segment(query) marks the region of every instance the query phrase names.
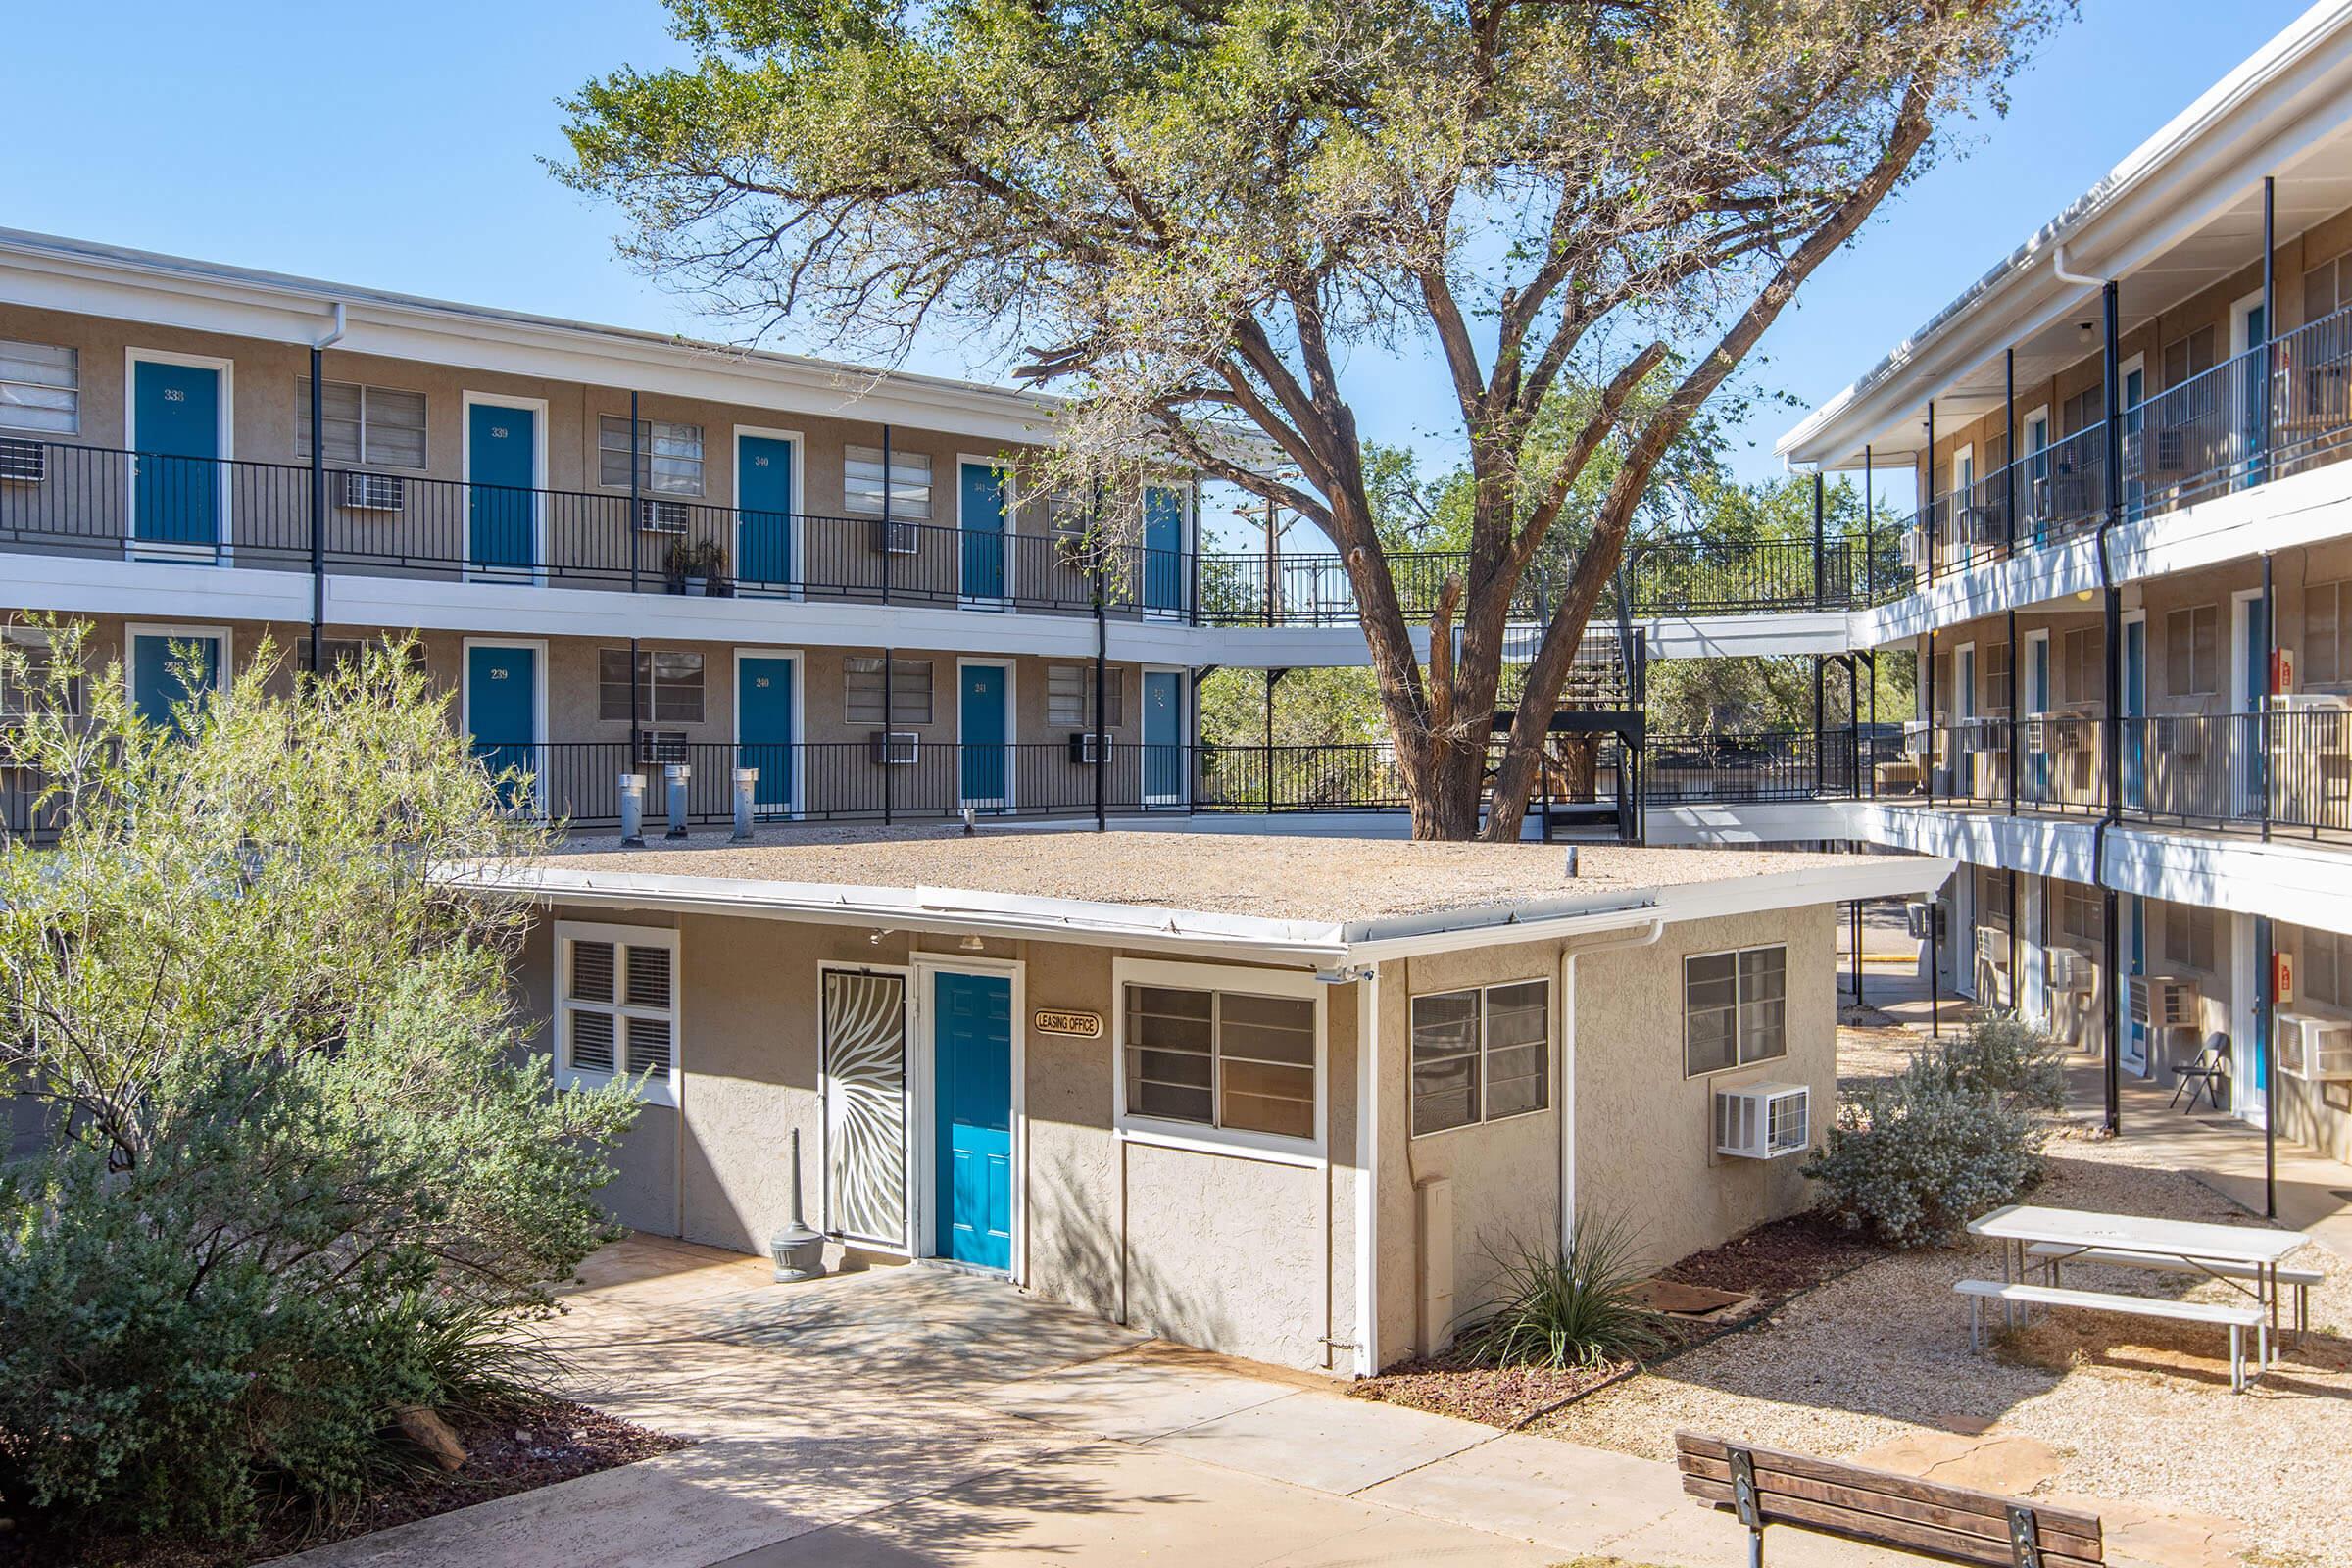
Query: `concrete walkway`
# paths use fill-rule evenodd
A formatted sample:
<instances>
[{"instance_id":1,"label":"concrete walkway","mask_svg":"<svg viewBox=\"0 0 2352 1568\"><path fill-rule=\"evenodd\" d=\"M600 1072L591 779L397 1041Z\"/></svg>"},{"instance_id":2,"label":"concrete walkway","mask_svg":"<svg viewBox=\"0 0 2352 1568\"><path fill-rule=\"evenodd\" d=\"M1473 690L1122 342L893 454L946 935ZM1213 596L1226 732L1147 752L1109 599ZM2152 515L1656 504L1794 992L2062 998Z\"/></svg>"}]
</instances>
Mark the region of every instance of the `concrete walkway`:
<instances>
[{"instance_id":1,"label":"concrete walkway","mask_svg":"<svg viewBox=\"0 0 2352 1568\"><path fill-rule=\"evenodd\" d=\"M1453 1561L1542 1568L1591 1554L1660 1568L1723 1568L1744 1560L1744 1535L1727 1519L1685 1498L1671 1465L1348 1397L1332 1382L1167 1347L989 1280L923 1268L880 1270L791 1288L768 1285L763 1262L642 1238L600 1252L553 1336L573 1364L577 1396L620 1416L699 1441L672 1454L321 1548L292 1559L308 1568L435 1568L454 1563L511 1568L902 1568L915 1564L1154 1562L1301 1568ZM1888 1568L1921 1558L1779 1531L1787 1559L1824 1568Z\"/></svg>"}]
</instances>

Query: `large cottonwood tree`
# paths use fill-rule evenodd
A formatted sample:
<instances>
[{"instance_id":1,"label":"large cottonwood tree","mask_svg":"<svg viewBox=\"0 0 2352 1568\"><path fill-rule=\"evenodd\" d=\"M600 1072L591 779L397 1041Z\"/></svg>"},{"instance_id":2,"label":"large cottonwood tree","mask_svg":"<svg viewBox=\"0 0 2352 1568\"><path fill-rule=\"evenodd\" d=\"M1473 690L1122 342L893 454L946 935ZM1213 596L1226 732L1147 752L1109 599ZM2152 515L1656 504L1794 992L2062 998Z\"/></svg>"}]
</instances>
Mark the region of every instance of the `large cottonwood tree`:
<instances>
[{"instance_id":1,"label":"large cottonwood tree","mask_svg":"<svg viewBox=\"0 0 2352 1568\"><path fill-rule=\"evenodd\" d=\"M789 319L868 353L941 335L1017 355L1018 373L1071 397L1060 438L1080 462L1144 462L1154 448L1310 518L1346 561L1421 837L1478 833L1513 590L1604 447L1618 460L1533 661L1493 791L1488 833L1515 838L1551 708L1659 459L1812 274L1936 150L1938 128L1986 105L2070 0L667 0L695 68L612 73L570 101L568 182L621 205L637 261L760 333ZM1434 344L1476 483L1471 546L1418 659L1369 506L1354 397L1363 385L1405 373ZM1546 404L1572 393L1584 412L1564 440L1533 441Z\"/></svg>"}]
</instances>

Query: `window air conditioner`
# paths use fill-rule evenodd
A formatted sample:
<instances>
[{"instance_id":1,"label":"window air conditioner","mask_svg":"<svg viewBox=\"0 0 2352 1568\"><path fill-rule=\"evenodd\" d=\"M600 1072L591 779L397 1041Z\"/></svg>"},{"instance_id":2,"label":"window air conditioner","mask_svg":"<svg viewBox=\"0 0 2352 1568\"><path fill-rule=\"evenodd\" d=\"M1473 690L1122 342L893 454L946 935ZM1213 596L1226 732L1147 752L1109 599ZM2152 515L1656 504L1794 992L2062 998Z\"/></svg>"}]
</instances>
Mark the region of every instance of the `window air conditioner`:
<instances>
[{"instance_id":1,"label":"window air conditioner","mask_svg":"<svg viewBox=\"0 0 2352 1568\"><path fill-rule=\"evenodd\" d=\"M401 476L352 471L342 472L338 505L347 510L386 512L401 512L405 506L405 481Z\"/></svg>"},{"instance_id":2,"label":"window air conditioner","mask_svg":"<svg viewBox=\"0 0 2352 1568\"><path fill-rule=\"evenodd\" d=\"M2352 1022L2284 1010L2276 1013L2275 1040L2278 1071L2308 1082L2352 1082Z\"/></svg>"},{"instance_id":3,"label":"window air conditioner","mask_svg":"<svg viewBox=\"0 0 2352 1568\"><path fill-rule=\"evenodd\" d=\"M1068 737L1068 758L1074 763L1090 765L1109 755L1110 737L1091 732L1071 732Z\"/></svg>"},{"instance_id":4,"label":"window air conditioner","mask_svg":"<svg viewBox=\"0 0 2352 1568\"><path fill-rule=\"evenodd\" d=\"M876 554L912 555L917 552L918 537L915 523L901 521L887 521L877 517L871 524L870 547Z\"/></svg>"},{"instance_id":5,"label":"window air conditioner","mask_svg":"<svg viewBox=\"0 0 2352 1568\"><path fill-rule=\"evenodd\" d=\"M1755 1159L1770 1159L1802 1152L1810 1147L1809 1090L1806 1086L1784 1083L1756 1083L1734 1088L1719 1088L1714 1096L1716 1152L1720 1155Z\"/></svg>"},{"instance_id":6,"label":"window air conditioner","mask_svg":"<svg viewBox=\"0 0 2352 1568\"><path fill-rule=\"evenodd\" d=\"M2038 478L2034 485L2034 515L2041 520L2087 516L2093 510L2089 475L2067 473Z\"/></svg>"},{"instance_id":7,"label":"window air conditioner","mask_svg":"<svg viewBox=\"0 0 2352 1568\"><path fill-rule=\"evenodd\" d=\"M869 732L869 757L875 765L911 766L916 760L920 737L916 732L877 731Z\"/></svg>"},{"instance_id":8,"label":"window air conditioner","mask_svg":"<svg viewBox=\"0 0 2352 1568\"><path fill-rule=\"evenodd\" d=\"M648 498L639 498L639 525L643 531L669 534L684 534L688 529L689 508L687 503Z\"/></svg>"},{"instance_id":9,"label":"window air conditioner","mask_svg":"<svg viewBox=\"0 0 2352 1568\"><path fill-rule=\"evenodd\" d=\"M1960 517L1961 537L1974 546L1995 546L2007 543L2007 526L2001 508L1988 506L1970 506L1962 511Z\"/></svg>"},{"instance_id":10,"label":"window air conditioner","mask_svg":"<svg viewBox=\"0 0 2352 1568\"><path fill-rule=\"evenodd\" d=\"M1898 546L1898 554L1901 564L1906 568L1916 571L1924 570L1928 563L1927 536L1923 530L1911 529L1901 535Z\"/></svg>"},{"instance_id":11,"label":"window air conditioner","mask_svg":"<svg viewBox=\"0 0 2352 1568\"><path fill-rule=\"evenodd\" d=\"M2047 727L2050 735L2050 749L2063 752L2084 752L2091 749L2094 724L2087 716L2078 713L2052 715Z\"/></svg>"},{"instance_id":12,"label":"window air conditioner","mask_svg":"<svg viewBox=\"0 0 2352 1568\"><path fill-rule=\"evenodd\" d=\"M641 730L639 734L638 761L643 764L686 763L690 760L686 731Z\"/></svg>"},{"instance_id":13,"label":"window air conditioner","mask_svg":"<svg viewBox=\"0 0 2352 1568\"><path fill-rule=\"evenodd\" d=\"M1913 940L1927 941L1942 936L1946 925L1943 905L1935 901L1912 901L1905 904L1906 931Z\"/></svg>"},{"instance_id":14,"label":"window air conditioner","mask_svg":"<svg viewBox=\"0 0 2352 1568\"><path fill-rule=\"evenodd\" d=\"M1997 926L1983 923L1976 928L1976 958L1979 963L1987 965L2004 973L2008 971L2010 956L2010 937L2008 931Z\"/></svg>"},{"instance_id":15,"label":"window air conditioner","mask_svg":"<svg viewBox=\"0 0 2352 1568\"><path fill-rule=\"evenodd\" d=\"M2129 978L2128 988L2130 1016L2133 1022L2146 1026L2165 1029L2196 1026L2201 1023L2198 986L2192 981L2170 975L2136 975Z\"/></svg>"},{"instance_id":16,"label":"window air conditioner","mask_svg":"<svg viewBox=\"0 0 2352 1568\"><path fill-rule=\"evenodd\" d=\"M13 437L0 438L0 483L41 483L45 481L47 445L39 441Z\"/></svg>"},{"instance_id":17,"label":"window air conditioner","mask_svg":"<svg viewBox=\"0 0 2352 1568\"><path fill-rule=\"evenodd\" d=\"M2073 994L2087 994L2093 987L2091 960L2087 955L2079 950L2063 947L2050 947L2045 952L2045 969L2047 988L2054 993Z\"/></svg>"}]
</instances>

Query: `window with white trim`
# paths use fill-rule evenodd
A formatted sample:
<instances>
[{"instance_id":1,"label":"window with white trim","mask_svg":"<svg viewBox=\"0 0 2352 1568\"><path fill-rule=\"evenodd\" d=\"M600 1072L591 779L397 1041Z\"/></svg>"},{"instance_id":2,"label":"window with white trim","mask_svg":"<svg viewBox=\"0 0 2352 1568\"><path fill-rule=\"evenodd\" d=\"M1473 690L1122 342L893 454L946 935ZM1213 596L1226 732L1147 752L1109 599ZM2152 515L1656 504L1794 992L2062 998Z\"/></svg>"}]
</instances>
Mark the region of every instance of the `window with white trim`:
<instances>
[{"instance_id":1,"label":"window with white trim","mask_svg":"<svg viewBox=\"0 0 2352 1568\"><path fill-rule=\"evenodd\" d=\"M1540 1111L1548 1104L1549 983L1542 979L1416 996L1411 1001L1412 1117L1415 1136Z\"/></svg>"},{"instance_id":2,"label":"window with white trim","mask_svg":"<svg viewBox=\"0 0 2352 1568\"><path fill-rule=\"evenodd\" d=\"M57 435L72 435L78 432L78 351L74 348L0 339L0 426Z\"/></svg>"},{"instance_id":3,"label":"window with white trim","mask_svg":"<svg viewBox=\"0 0 2352 1568\"><path fill-rule=\"evenodd\" d=\"M1122 988L1125 1110L1128 1115L1163 1122L1303 1141L1314 1139L1318 1063L1316 1004L1312 997L1257 994L1242 988L1182 986L1130 981Z\"/></svg>"},{"instance_id":4,"label":"window with white trim","mask_svg":"<svg viewBox=\"0 0 2352 1568\"><path fill-rule=\"evenodd\" d=\"M1786 947L1778 945L1689 956L1685 958L1686 1077L1693 1077L1786 1055Z\"/></svg>"},{"instance_id":5,"label":"window with white trim","mask_svg":"<svg viewBox=\"0 0 2352 1568\"><path fill-rule=\"evenodd\" d=\"M662 928L561 922L556 927L556 1045L559 1083L599 1084L620 1076L639 1080L639 1098L662 1103L676 1103L678 1032L677 931Z\"/></svg>"},{"instance_id":6,"label":"window with white trim","mask_svg":"<svg viewBox=\"0 0 2352 1568\"><path fill-rule=\"evenodd\" d=\"M427 466L427 428L426 396L420 392L329 381L320 384L324 459L331 463L422 469ZM297 451L307 454L311 445L311 385L309 377L297 377Z\"/></svg>"},{"instance_id":7,"label":"window with white trim","mask_svg":"<svg viewBox=\"0 0 2352 1568\"><path fill-rule=\"evenodd\" d=\"M636 716L645 722L701 723L705 717L705 655L694 652L651 650L638 653L636 660L639 705ZM600 719L610 722L627 722L632 718L629 671L631 656L626 648L607 648L599 651Z\"/></svg>"},{"instance_id":8,"label":"window with white trim","mask_svg":"<svg viewBox=\"0 0 2352 1568\"><path fill-rule=\"evenodd\" d=\"M845 723L893 728L909 725L928 725L934 721L933 662L927 659L889 659L886 707L884 661L880 656L848 656L844 662Z\"/></svg>"},{"instance_id":9,"label":"window with white trim","mask_svg":"<svg viewBox=\"0 0 2352 1568\"><path fill-rule=\"evenodd\" d=\"M924 521L932 515L932 460L928 455L894 450L889 457L888 479L890 517L895 520ZM844 449L844 509L851 516L880 516L883 511L884 481L884 454L879 447L848 446Z\"/></svg>"},{"instance_id":10,"label":"window with white trim","mask_svg":"<svg viewBox=\"0 0 2352 1568\"><path fill-rule=\"evenodd\" d=\"M2309 928L2295 930L2292 941L2297 953L2296 986L2301 999L2335 1006L2352 1005L2352 936Z\"/></svg>"},{"instance_id":11,"label":"window with white trim","mask_svg":"<svg viewBox=\"0 0 2352 1568\"><path fill-rule=\"evenodd\" d=\"M2101 941L2104 929L2102 897L2087 885L2069 881L2058 884L2057 906L2057 926L2061 937L2082 942Z\"/></svg>"},{"instance_id":12,"label":"window with white trim","mask_svg":"<svg viewBox=\"0 0 2352 1568\"><path fill-rule=\"evenodd\" d=\"M2304 592L2304 612L2301 681L2308 686L2334 685L2352 677L2352 583L2331 581L2308 585Z\"/></svg>"},{"instance_id":13,"label":"window with white trim","mask_svg":"<svg viewBox=\"0 0 2352 1568\"><path fill-rule=\"evenodd\" d=\"M641 418L637 423L636 464L642 491L649 494L702 496L705 492L704 431L700 425ZM631 488L631 422L625 416L602 415L599 420L599 482L607 488L625 489Z\"/></svg>"}]
</instances>

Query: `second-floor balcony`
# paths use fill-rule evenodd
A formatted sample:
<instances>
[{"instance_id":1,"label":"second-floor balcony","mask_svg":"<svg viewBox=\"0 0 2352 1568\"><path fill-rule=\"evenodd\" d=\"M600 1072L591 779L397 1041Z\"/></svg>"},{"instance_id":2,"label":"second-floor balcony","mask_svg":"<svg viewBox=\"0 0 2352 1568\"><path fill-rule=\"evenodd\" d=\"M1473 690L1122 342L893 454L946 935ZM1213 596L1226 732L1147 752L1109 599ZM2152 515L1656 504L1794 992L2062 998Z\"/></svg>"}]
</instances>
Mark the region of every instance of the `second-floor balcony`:
<instances>
[{"instance_id":1,"label":"second-floor balcony","mask_svg":"<svg viewBox=\"0 0 2352 1568\"><path fill-rule=\"evenodd\" d=\"M1148 545L1120 530L1032 532L733 508L653 496L497 486L375 469L190 457L0 435L0 551L288 572L320 571L433 582L1091 614L1100 599L1106 613L1223 627L1348 627L1357 621L1356 593L1344 560L1335 553L1196 551ZM1883 600L1900 578L1892 530L1866 536L1728 541L1683 536L1635 541L1602 612L1614 613L1617 588L1631 595L1631 615L1716 615L1851 608ZM1395 551L1388 565L1403 613L1418 625L1435 612L1446 580L1467 569L1463 551ZM1514 621L1546 620L1568 585L1541 564L1523 575L1511 606Z\"/></svg>"}]
</instances>

